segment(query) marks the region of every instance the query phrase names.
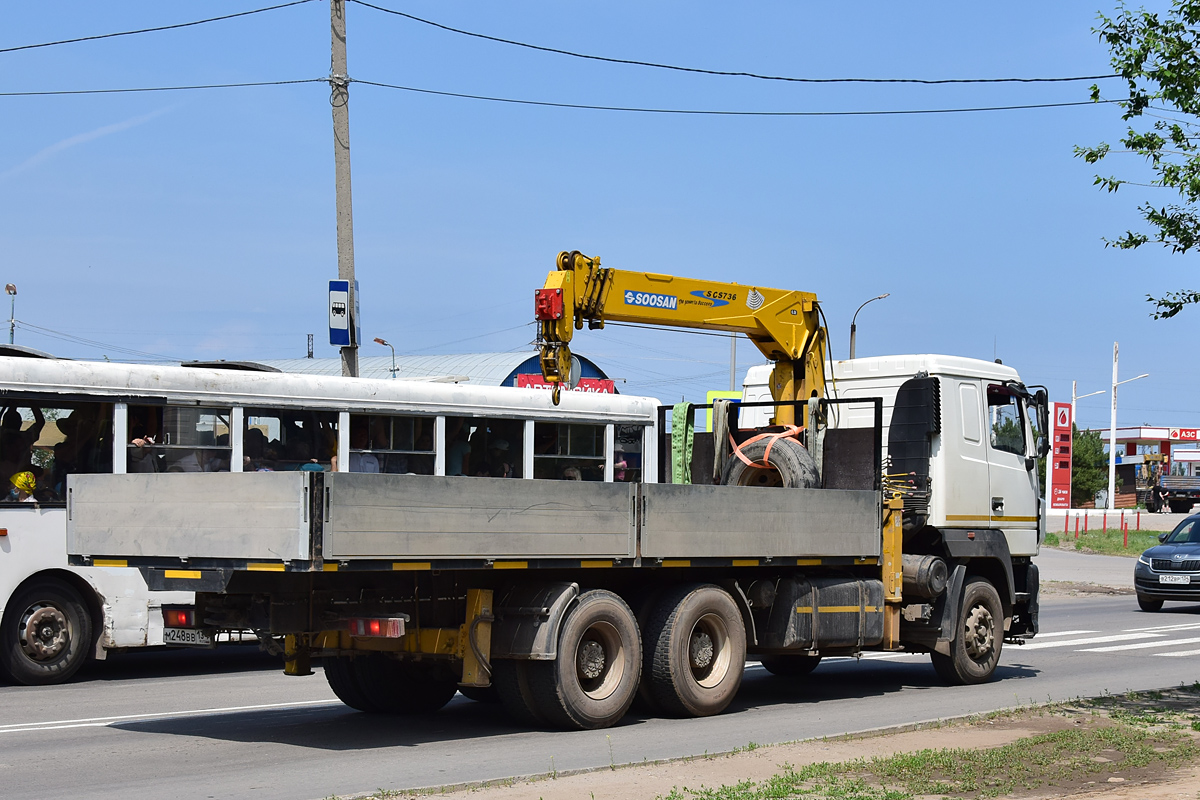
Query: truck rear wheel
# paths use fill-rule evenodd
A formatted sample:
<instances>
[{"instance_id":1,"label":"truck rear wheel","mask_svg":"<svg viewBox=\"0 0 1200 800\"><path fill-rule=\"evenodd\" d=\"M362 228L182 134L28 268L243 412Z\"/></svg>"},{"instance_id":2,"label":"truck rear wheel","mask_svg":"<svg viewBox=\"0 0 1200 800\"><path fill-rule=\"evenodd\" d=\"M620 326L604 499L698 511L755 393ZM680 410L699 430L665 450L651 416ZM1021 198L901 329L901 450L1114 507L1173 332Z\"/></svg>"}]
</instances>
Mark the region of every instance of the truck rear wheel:
<instances>
[{"instance_id":1,"label":"truck rear wheel","mask_svg":"<svg viewBox=\"0 0 1200 800\"><path fill-rule=\"evenodd\" d=\"M642 660L640 636L635 616L627 604L616 594L601 589L583 593L564 619L559 636L557 660L529 662L527 666L530 688L539 713L550 723L563 728L594 729L608 727L620 721L628 711L637 691Z\"/></svg>"},{"instance_id":2,"label":"truck rear wheel","mask_svg":"<svg viewBox=\"0 0 1200 800\"><path fill-rule=\"evenodd\" d=\"M1177 514L1181 514L1188 513L1194 505L1194 501L1187 499L1180 500L1174 499L1170 499L1168 502L1171 512Z\"/></svg>"},{"instance_id":3,"label":"truck rear wheel","mask_svg":"<svg viewBox=\"0 0 1200 800\"><path fill-rule=\"evenodd\" d=\"M358 682L350 656L338 656L323 658L323 668L327 682L339 700L348 706L357 710L367 712L377 712L382 711L369 701Z\"/></svg>"},{"instance_id":4,"label":"truck rear wheel","mask_svg":"<svg viewBox=\"0 0 1200 800\"><path fill-rule=\"evenodd\" d=\"M778 655L763 655L760 659L763 667L773 675L790 678L797 678L809 675L821 663L821 657L801 654L780 654Z\"/></svg>"},{"instance_id":5,"label":"truck rear wheel","mask_svg":"<svg viewBox=\"0 0 1200 800\"><path fill-rule=\"evenodd\" d=\"M720 713L729 705L740 687L746 655L746 632L741 614L732 597L720 587L709 584L684 587L664 596L650 619L645 636L644 670L656 705L665 712L680 716L707 716Z\"/></svg>"},{"instance_id":6,"label":"truck rear wheel","mask_svg":"<svg viewBox=\"0 0 1200 800\"><path fill-rule=\"evenodd\" d=\"M937 652L931 653L931 660L938 675L949 685L966 685L983 683L992 679L1001 654L1004 622L1002 605L997 590L985 579L976 577L970 579L964 587L957 632L950 644L951 655L947 656Z\"/></svg>"},{"instance_id":7,"label":"truck rear wheel","mask_svg":"<svg viewBox=\"0 0 1200 800\"><path fill-rule=\"evenodd\" d=\"M445 706L457 692L457 682L449 671L434 665L393 660L377 652L351 661L356 680L371 711L402 715L431 713Z\"/></svg>"},{"instance_id":8,"label":"truck rear wheel","mask_svg":"<svg viewBox=\"0 0 1200 800\"><path fill-rule=\"evenodd\" d=\"M492 662L492 681L501 704L511 719L518 724L531 727L540 727L545 725L546 721L539 711L529 684L528 669L530 662L522 660L497 659Z\"/></svg>"},{"instance_id":9,"label":"truck rear wheel","mask_svg":"<svg viewBox=\"0 0 1200 800\"><path fill-rule=\"evenodd\" d=\"M73 676L84 663L93 644L92 621L82 597L72 586L58 579L37 582L17 592L7 606L0 629L0 674L8 675L14 682L26 685L45 685L61 683Z\"/></svg>"}]
</instances>

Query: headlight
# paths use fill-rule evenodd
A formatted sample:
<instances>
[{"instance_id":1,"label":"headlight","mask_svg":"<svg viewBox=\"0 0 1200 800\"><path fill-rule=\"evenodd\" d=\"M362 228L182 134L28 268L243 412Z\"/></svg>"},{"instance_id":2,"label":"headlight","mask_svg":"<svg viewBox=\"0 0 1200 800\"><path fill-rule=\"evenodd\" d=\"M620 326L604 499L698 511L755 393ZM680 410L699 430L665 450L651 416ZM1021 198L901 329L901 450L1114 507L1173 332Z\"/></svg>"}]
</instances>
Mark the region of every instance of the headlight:
<instances>
[{"instance_id":1,"label":"headlight","mask_svg":"<svg viewBox=\"0 0 1200 800\"><path fill-rule=\"evenodd\" d=\"M1143 565L1150 566L1150 560L1143 554L1138 557L1138 562Z\"/></svg>"}]
</instances>

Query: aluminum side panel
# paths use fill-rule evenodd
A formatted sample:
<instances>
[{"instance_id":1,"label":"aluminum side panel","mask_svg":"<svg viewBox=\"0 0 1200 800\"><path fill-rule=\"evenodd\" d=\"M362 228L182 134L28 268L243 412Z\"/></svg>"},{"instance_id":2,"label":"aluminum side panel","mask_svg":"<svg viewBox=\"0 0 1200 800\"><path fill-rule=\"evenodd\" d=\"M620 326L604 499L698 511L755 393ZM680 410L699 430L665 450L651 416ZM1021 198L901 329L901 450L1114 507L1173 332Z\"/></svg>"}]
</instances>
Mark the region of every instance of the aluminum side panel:
<instances>
[{"instance_id":1,"label":"aluminum side panel","mask_svg":"<svg viewBox=\"0 0 1200 800\"><path fill-rule=\"evenodd\" d=\"M632 557L634 550L634 484L587 482L373 474L327 473L323 555L326 560L361 557L388 558Z\"/></svg>"},{"instance_id":2,"label":"aluminum side panel","mask_svg":"<svg viewBox=\"0 0 1200 800\"><path fill-rule=\"evenodd\" d=\"M653 484L642 485L643 507L641 551L642 557L783 557L880 556L882 547L880 495L872 491Z\"/></svg>"},{"instance_id":3,"label":"aluminum side panel","mask_svg":"<svg viewBox=\"0 0 1200 800\"><path fill-rule=\"evenodd\" d=\"M271 561L308 559L309 537L305 501L308 474L304 473L180 473L70 476L67 529L68 554L119 557L224 558Z\"/></svg>"}]
</instances>

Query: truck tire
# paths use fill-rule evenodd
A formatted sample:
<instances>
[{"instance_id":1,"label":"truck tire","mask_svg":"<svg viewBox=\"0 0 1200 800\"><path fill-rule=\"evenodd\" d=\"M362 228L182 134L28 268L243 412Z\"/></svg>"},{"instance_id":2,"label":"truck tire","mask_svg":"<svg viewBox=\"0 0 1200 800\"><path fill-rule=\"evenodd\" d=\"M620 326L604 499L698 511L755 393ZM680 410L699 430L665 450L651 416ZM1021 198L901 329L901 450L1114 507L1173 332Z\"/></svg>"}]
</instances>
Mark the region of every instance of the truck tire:
<instances>
[{"instance_id":1,"label":"truck tire","mask_svg":"<svg viewBox=\"0 0 1200 800\"><path fill-rule=\"evenodd\" d=\"M807 676L821 663L821 656L816 656L797 654L780 654L778 655L763 655L760 659L763 667L772 674L780 677L793 678L798 678Z\"/></svg>"},{"instance_id":2,"label":"truck tire","mask_svg":"<svg viewBox=\"0 0 1200 800\"><path fill-rule=\"evenodd\" d=\"M60 580L46 579L27 586L16 593L7 606L0 629L0 673L17 683L27 685L45 685L61 683L72 677L85 662L94 643L92 631L92 620L82 597L72 586Z\"/></svg>"},{"instance_id":3,"label":"truck tire","mask_svg":"<svg viewBox=\"0 0 1200 800\"><path fill-rule=\"evenodd\" d=\"M1163 608L1164 600L1159 600L1147 598L1141 595L1137 595L1137 601L1140 609L1145 612L1158 612Z\"/></svg>"},{"instance_id":4,"label":"truck tire","mask_svg":"<svg viewBox=\"0 0 1200 800\"><path fill-rule=\"evenodd\" d=\"M448 670L442 671L439 666L393 660L376 652L352 661L355 677L371 711L401 715L424 714L435 712L447 704L457 692L457 682Z\"/></svg>"},{"instance_id":5,"label":"truck tire","mask_svg":"<svg viewBox=\"0 0 1200 800\"><path fill-rule=\"evenodd\" d=\"M720 481L724 485L797 488L815 488L820 484L815 461L806 448L793 438L780 438L774 440L767 458L764 462L769 440L764 438L742 447L742 452L751 462L768 464L769 468L749 466L734 454L727 461Z\"/></svg>"},{"instance_id":6,"label":"truck tire","mask_svg":"<svg viewBox=\"0 0 1200 800\"><path fill-rule=\"evenodd\" d=\"M951 655L947 656L936 652L931 653L931 660L938 675L949 685L968 685L984 683L992 679L1002 650L1004 617L1000 597L993 585L984 578L972 577L964 586L957 633L950 644Z\"/></svg>"},{"instance_id":7,"label":"truck tire","mask_svg":"<svg viewBox=\"0 0 1200 800\"><path fill-rule=\"evenodd\" d=\"M360 711L376 713L382 710L370 703L358 682L350 656L338 656L323 658L323 668L327 682L339 700L348 706Z\"/></svg>"},{"instance_id":8,"label":"truck tire","mask_svg":"<svg viewBox=\"0 0 1200 800\"><path fill-rule=\"evenodd\" d=\"M529 684L528 669L530 662L523 660L497 659L492 662L493 671L492 680L499 700L505 711L513 722L526 727L543 727L548 723L538 709Z\"/></svg>"},{"instance_id":9,"label":"truck tire","mask_svg":"<svg viewBox=\"0 0 1200 800\"><path fill-rule=\"evenodd\" d=\"M457 691L465 697L473 701L488 704L495 704L501 702L494 683L489 686L459 686Z\"/></svg>"},{"instance_id":10,"label":"truck tire","mask_svg":"<svg viewBox=\"0 0 1200 800\"><path fill-rule=\"evenodd\" d=\"M592 590L581 595L563 620L559 636L557 660L528 662L529 685L538 711L550 724L567 729L597 729L613 726L625 716L637 692L642 661L639 630L632 610L617 594L604 590Z\"/></svg>"},{"instance_id":11,"label":"truck tire","mask_svg":"<svg viewBox=\"0 0 1200 800\"><path fill-rule=\"evenodd\" d=\"M1174 499L1170 499L1168 502L1171 512L1177 514L1184 514L1189 512L1194 505L1194 501L1187 499L1180 500Z\"/></svg>"},{"instance_id":12,"label":"truck tire","mask_svg":"<svg viewBox=\"0 0 1200 800\"><path fill-rule=\"evenodd\" d=\"M683 587L664 595L650 620L645 637L644 670L656 705L670 715L699 717L718 714L728 706L740 688L746 655L746 632L741 614L734 600L726 591L715 585L704 584Z\"/></svg>"}]
</instances>

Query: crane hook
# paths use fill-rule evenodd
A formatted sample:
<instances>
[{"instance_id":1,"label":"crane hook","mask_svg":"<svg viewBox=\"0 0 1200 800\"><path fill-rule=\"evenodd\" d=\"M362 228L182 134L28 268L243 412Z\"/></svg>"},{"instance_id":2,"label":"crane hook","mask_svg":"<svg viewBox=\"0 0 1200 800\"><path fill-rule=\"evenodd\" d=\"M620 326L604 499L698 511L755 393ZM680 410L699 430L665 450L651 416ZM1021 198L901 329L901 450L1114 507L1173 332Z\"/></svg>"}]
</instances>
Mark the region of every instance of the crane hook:
<instances>
[{"instance_id":1,"label":"crane hook","mask_svg":"<svg viewBox=\"0 0 1200 800\"><path fill-rule=\"evenodd\" d=\"M552 401L553 405L557 406L560 402L561 390L561 382L555 382L551 391Z\"/></svg>"}]
</instances>

